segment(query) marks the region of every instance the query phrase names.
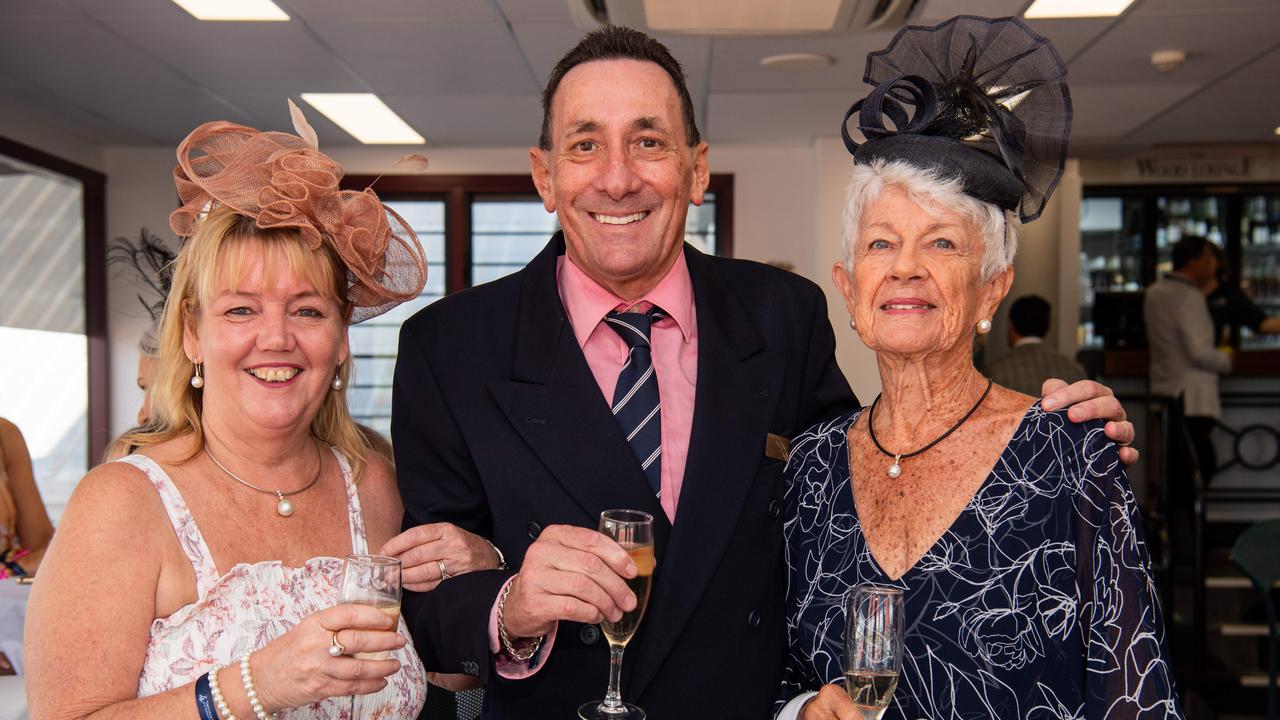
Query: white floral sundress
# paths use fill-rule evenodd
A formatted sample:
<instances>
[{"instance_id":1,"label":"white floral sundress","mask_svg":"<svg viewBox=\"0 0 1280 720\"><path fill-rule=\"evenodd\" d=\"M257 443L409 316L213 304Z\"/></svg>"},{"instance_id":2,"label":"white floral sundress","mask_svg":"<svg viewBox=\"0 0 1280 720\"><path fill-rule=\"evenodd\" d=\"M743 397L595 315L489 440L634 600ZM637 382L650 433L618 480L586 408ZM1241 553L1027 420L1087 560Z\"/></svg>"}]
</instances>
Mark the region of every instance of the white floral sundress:
<instances>
[{"instance_id":1,"label":"white floral sundress","mask_svg":"<svg viewBox=\"0 0 1280 720\"><path fill-rule=\"evenodd\" d=\"M147 653L139 681L138 698L153 695L192 682L219 664L228 664L284 634L308 615L336 604L342 559L320 556L306 561L302 567L289 567L278 561L238 564L220 577L205 542L180 492L160 466L146 456L135 454L120 459L145 473L161 498L182 547L194 567L198 600L152 623ZM375 695L360 697L360 716L380 720L416 719L425 701L426 684L425 671L411 641L393 655L403 667L389 679L388 686ZM350 699L339 696L277 713L279 720L350 720ZM334 448L347 488L349 520L353 553L368 553L359 499L347 459ZM398 632L408 638L408 629L401 618Z\"/></svg>"}]
</instances>

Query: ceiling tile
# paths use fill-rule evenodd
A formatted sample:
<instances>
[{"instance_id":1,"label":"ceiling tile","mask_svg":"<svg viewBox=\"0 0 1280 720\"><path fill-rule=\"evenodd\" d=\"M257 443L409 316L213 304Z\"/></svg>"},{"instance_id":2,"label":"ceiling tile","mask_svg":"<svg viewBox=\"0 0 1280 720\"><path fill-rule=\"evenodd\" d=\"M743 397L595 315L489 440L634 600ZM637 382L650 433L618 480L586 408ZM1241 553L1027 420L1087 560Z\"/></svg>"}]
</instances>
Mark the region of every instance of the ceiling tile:
<instances>
[{"instance_id":1,"label":"ceiling tile","mask_svg":"<svg viewBox=\"0 0 1280 720\"><path fill-rule=\"evenodd\" d=\"M423 21L479 20L497 20L497 15L486 1L474 0L379 0L375 2L346 0L284 0L279 3L291 14L295 14L307 22L330 22L342 20L374 20L381 21L400 20Z\"/></svg>"},{"instance_id":2,"label":"ceiling tile","mask_svg":"<svg viewBox=\"0 0 1280 720\"><path fill-rule=\"evenodd\" d=\"M1219 86L1196 95L1167 113L1140 127L1127 139L1147 143L1238 142L1251 142L1276 143L1274 128L1280 125L1280 113L1274 100L1275 94L1241 93L1236 89L1225 86Z\"/></svg>"},{"instance_id":3,"label":"ceiling tile","mask_svg":"<svg viewBox=\"0 0 1280 720\"><path fill-rule=\"evenodd\" d=\"M1110 25L1117 21L1112 18L1091 18L1087 19L1061 19L1028 21L1028 25L1037 33L1045 37L1051 41L1063 59L1068 64Z\"/></svg>"},{"instance_id":4,"label":"ceiling tile","mask_svg":"<svg viewBox=\"0 0 1280 720\"><path fill-rule=\"evenodd\" d=\"M585 0L496 0L505 18L512 23L525 22L556 22L572 26L572 17L568 6L569 2L581 2Z\"/></svg>"},{"instance_id":5,"label":"ceiling tile","mask_svg":"<svg viewBox=\"0 0 1280 720\"><path fill-rule=\"evenodd\" d=\"M1072 84L1071 89L1073 112L1072 142L1078 142L1109 138L1120 138L1196 90L1198 85L1090 85Z\"/></svg>"},{"instance_id":6,"label":"ceiling tile","mask_svg":"<svg viewBox=\"0 0 1280 720\"><path fill-rule=\"evenodd\" d=\"M830 92L826 93L712 93L709 99L707 137L711 144L731 142L764 142L769 143L808 142L814 137L830 137L839 135L840 120L850 105L848 92Z\"/></svg>"},{"instance_id":7,"label":"ceiling tile","mask_svg":"<svg viewBox=\"0 0 1280 720\"><path fill-rule=\"evenodd\" d=\"M1142 84L1164 85L1204 83L1220 76L1258 52L1275 44L1280 26L1277 22L1259 22L1254 15L1217 15L1161 17L1125 17L1109 32L1071 62L1070 69L1072 83L1127 85ZM1181 49L1189 55L1186 63L1172 73L1161 73L1150 62L1151 52L1163 49ZM1280 21L1280 15L1268 15L1275 20Z\"/></svg>"},{"instance_id":8,"label":"ceiling tile","mask_svg":"<svg viewBox=\"0 0 1280 720\"><path fill-rule=\"evenodd\" d=\"M1219 14L1231 12L1250 11L1280 12L1280 8L1274 0L1216 0L1209 2L1202 0L1140 0L1128 15L1135 17L1142 17L1181 14Z\"/></svg>"},{"instance_id":9,"label":"ceiling tile","mask_svg":"<svg viewBox=\"0 0 1280 720\"><path fill-rule=\"evenodd\" d=\"M0 20L8 21L44 18L51 18L74 19L82 16L81 12L65 0L42 0L38 2L32 2L28 0L0 0Z\"/></svg>"},{"instance_id":10,"label":"ceiling tile","mask_svg":"<svg viewBox=\"0 0 1280 720\"><path fill-rule=\"evenodd\" d=\"M419 95L391 95L387 100L412 126L427 138L428 144L425 152L429 155L432 146L530 146L536 142L541 122L540 96L534 94L518 95Z\"/></svg>"},{"instance_id":11,"label":"ceiling tile","mask_svg":"<svg viewBox=\"0 0 1280 720\"><path fill-rule=\"evenodd\" d=\"M522 54L503 23L468 21L446 22L396 21L329 22L311 22L312 29L381 94L441 93L448 94L517 94L535 91L538 86Z\"/></svg>"},{"instance_id":12,"label":"ceiling tile","mask_svg":"<svg viewBox=\"0 0 1280 720\"><path fill-rule=\"evenodd\" d=\"M894 36L893 32L878 32L856 35L837 35L773 38L739 38L717 39L712 42L712 73L710 90L714 93L754 93L844 90L852 91L871 90L862 82L868 53L885 48ZM759 64L762 58L772 55L800 52L825 54L836 59L835 65L824 70L808 72L794 72L767 68Z\"/></svg>"},{"instance_id":13,"label":"ceiling tile","mask_svg":"<svg viewBox=\"0 0 1280 720\"><path fill-rule=\"evenodd\" d=\"M1020 15L1024 7L1028 4L1027 0L928 0L908 18L911 24L932 24L944 21L954 16L966 14L993 18Z\"/></svg>"}]
</instances>

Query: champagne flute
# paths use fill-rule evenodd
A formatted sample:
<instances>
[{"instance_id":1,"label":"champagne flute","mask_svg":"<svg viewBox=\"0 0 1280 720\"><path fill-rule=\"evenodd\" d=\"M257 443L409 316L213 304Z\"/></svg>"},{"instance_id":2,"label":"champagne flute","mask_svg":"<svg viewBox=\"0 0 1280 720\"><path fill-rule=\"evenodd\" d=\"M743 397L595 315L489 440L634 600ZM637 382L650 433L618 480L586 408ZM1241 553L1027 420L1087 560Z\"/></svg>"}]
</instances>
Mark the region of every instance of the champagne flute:
<instances>
[{"instance_id":1,"label":"champagne flute","mask_svg":"<svg viewBox=\"0 0 1280 720\"><path fill-rule=\"evenodd\" d=\"M401 605L401 561L393 557L370 555L348 555L344 561L339 588L339 602L372 606L393 619L393 629L398 628ZM381 660L389 657L390 651L353 653L356 659ZM351 718L357 718L357 696L353 695L351 699Z\"/></svg>"},{"instance_id":2,"label":"champagne flute","mask_svg":"<svg viewBox=\"0 0 1280 720\"><path fill-rule=\"evenodd\" d=\"M852 702L867 720L880 720L891 701L897 685L902 663L904 624L903 596L901 589L860 584L851 591L846 601L845 688Z\"/></svg>"},{"instance_id":3,"label":"champagne flute","mask_svg":"<svg viewBox=\"0 0 1280 720\"><path fill-rule=\"evenodd\" d=\"M613 539L630 554L637 567L637 576L626 581L638 601L635 609L624 613L621 619L616 622L605 620L599 624L610 646L610 669L608 690L603 701L586 703L579 708L579 717L583 720L644 720L646 714L640 707L621 701L620 674L623 655L626 646L635 633L644 614L651 589L655 564L653 537L653 516L645 512L623 509L606 511L601 514L599 530Z\"/></svg>"}]
</instances>

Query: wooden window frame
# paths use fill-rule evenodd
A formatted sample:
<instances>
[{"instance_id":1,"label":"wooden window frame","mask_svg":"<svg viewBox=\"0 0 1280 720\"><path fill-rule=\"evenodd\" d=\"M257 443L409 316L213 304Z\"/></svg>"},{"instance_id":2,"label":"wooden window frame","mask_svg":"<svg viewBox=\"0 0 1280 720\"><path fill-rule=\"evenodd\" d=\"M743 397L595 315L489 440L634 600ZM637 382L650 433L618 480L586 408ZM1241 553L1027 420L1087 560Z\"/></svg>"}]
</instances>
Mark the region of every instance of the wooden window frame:
<instances>
[{"instance_id":1,"label":"wooden window frame","mask_svg":"<svg viewBox=\"0 0 1280 720\"><path fill-rule=\"evenodd\" d=\"M109 352L107 325L106 225L105 219L106 176L102 173L0 136L0 154L78 181L82 184L84 291L85 331L88 350L88 405L87 412L88 450L87 467L93 467L104 454L111 439Z\"/></svg>"},{"instance_id":2,"label":"wooden window frame","mask_svg":"<svg viewBox=\"0 0 1280 720\"><path fill-rule=\"evenodd\" d=\"M538 194L530 175L505 175L350 175L343 178L342 188L354 190L374 189L383 200L437 199L445 201L445 295L470 287L472 266L471 249L471 206L477 195L497 195ZM734 178L733 174L711 174L707 190L716 196L715 218L717 255L733 257L733 198Z\"/></svg>"}]
</instances>

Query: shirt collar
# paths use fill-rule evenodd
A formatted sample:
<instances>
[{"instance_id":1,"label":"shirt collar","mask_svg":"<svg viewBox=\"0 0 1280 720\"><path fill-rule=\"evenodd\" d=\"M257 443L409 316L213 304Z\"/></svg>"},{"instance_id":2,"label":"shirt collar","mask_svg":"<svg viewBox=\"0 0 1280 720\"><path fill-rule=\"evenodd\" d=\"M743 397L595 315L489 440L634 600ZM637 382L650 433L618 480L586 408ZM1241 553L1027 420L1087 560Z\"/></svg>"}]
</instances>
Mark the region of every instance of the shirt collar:
<instances>
[{"instance_id":1,"label":"shirt collar","mask_svg":"<svg viewBox=\"0 0 1280 720\"><path fill-rule=\"evenodd\" d=\"M624 310L632 304L617 296L590 277L565 254L557 259L557 287L570 319L578 344L582 347L608 312L615 310ZM682 251L662 280L640 300L661 307L678 326L685 342L690 342L693 325L694 301L692 283L684 253Z\"/></svg>"},{"instance_id":2,"label":"shirt collar","mask_svg":"<svg viewBox=\"0 0 1280 720\"><path fill-rule=\"evenodd\" d=\"M1014 343L1015 348L1026 345L1037 344L1041 344L1044 338L1032 336L1027 336L1021 338Z\"/></svg>"}]
</instances>

